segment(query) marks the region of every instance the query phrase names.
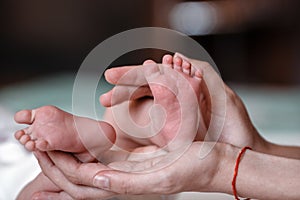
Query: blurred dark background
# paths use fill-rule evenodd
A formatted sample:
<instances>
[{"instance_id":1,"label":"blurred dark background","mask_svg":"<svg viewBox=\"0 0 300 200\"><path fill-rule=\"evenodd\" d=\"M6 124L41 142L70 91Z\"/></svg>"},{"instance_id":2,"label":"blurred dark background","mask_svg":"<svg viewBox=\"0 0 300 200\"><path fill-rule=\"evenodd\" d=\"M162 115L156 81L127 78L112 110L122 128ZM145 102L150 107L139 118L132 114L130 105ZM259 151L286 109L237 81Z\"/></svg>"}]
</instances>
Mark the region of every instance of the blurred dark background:
<instances>
[{"instance_id":1,"label":"blurred dark background","mask_svg":"<svg viewBox=\"0 0 300 200\"><path fill-rule=\"evenodd\" d=\"M0 38L1 51L0 64L1 69L0 78L0 87L4 87L10 84L56 73L67 72L75 74L86 55L98 44L109 37L122 31L138 27L155 26L170 28L184 32L198 41L209 53L216 63L225 81L249 84L300 85L300 0L257 0L245 1L235 0L203 1L153 0L132 0L128 1L120 0L79 0L75 1L67 0L54 1L50 0L29 0L25 1L13 0L2 0L0 4L1 27ZM128 53L117 60L112 65L138 64L149 57L158 61L164 52L159 50L147 49Z\"/></svg>"}]
</instances>

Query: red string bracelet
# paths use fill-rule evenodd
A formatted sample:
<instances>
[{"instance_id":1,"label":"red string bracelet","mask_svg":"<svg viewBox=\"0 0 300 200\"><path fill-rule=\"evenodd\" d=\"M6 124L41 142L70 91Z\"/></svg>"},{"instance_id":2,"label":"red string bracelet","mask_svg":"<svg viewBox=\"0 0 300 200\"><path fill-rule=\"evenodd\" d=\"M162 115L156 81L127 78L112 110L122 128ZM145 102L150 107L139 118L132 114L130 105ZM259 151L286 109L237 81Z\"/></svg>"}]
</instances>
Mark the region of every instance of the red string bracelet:
<instances>
[{"instance_id":1,"label":"red string bracelet","mask_svg":"<svg viewBox=\"0 0 300 200\"><path fill-rule=\"evenodd\" d=\"M232 186L233 194L235 198L235 200L239 200L239 198L237 194L236 185L236 180L238 173L239 164L242 156L245 152L247 149L251 150L253 149L247 146L243 148L240 152L237 158L234 171L234 175L232 181ZM248 198L244 200L249 200L249 198Z\"/></svg>"}]
</instances>

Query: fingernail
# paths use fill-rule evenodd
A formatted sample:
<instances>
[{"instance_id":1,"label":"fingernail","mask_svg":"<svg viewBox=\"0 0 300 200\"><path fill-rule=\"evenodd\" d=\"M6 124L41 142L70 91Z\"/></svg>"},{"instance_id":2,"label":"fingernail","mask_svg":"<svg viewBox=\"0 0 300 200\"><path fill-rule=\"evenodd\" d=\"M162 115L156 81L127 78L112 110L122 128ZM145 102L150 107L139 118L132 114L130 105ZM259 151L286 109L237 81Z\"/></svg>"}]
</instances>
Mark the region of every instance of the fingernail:
<instances>
[{"instance_id":1,"label":"fingernail","mask_svg":"<svg viewBox=\"0 0 300 200\"><path fill-rule=\"evenodd\" d=\"M100 176L98 175L94 177L93 184L94 186L104 189L109 189L110 185L110 183L109 178L105 176Z\"/></svg>"}]
</instances>

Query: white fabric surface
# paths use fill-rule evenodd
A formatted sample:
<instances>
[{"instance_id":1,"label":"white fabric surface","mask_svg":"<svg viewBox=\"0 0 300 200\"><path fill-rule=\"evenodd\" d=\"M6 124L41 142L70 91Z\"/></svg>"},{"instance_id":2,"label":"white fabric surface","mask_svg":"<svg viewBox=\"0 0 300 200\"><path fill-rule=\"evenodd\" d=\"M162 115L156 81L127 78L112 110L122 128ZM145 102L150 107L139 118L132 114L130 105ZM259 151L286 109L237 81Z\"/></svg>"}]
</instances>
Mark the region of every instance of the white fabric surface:
<instances>
[{"instance_id":1,"label":"white fabric surface","mask_svg":"<svg viewBox=\"0 0 300 200\"><path fill-rule=\"evenodd\" d=\"M16 130L23 126L17 125L13 122L13 114L4 109L0 107L0 178L0 200L8 200L15 199L18 193L24 185L34 178L40 170L38 165L33 155L25 150L23 146L22 146L14 139L13 134Z\"/></svg>"}]
</instances>

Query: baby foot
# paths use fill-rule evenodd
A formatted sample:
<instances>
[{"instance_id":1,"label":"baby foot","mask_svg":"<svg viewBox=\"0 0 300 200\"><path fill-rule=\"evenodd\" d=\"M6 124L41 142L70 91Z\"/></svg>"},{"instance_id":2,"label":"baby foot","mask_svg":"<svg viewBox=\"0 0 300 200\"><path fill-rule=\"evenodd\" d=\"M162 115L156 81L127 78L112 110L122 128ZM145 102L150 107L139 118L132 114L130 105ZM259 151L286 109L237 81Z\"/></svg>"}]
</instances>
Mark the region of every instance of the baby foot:
<instances>
[{"instance_id":1,"label":"baby foot","mask_svg":"<svg viewBox=\"0 0 300 200\"><path fill-rule=\"evenodd\" d=\"M161 146L166 144L162 144L162 140L168 143L173 143L171 146L175 147L186 142L190 142L194 140L196 135L199 124L199 120L202 120L199 111L200 92L201 94L200 85L202 78L202 73L198 70L193 69L190 63L179 57L173 57L170 55L165 55L162 60L162 66L159 66L152 61L147 61L144 63L146 72L146 76L148 80L150 89L154 99L154 105L159 105L165 112L165 118L163 127L156 126L163 120L157 115L153 115L152 122L155 130L160 129L159 133L153 138L153 141Z\"/></svg>"},{"instance_id":2,"label":"baby foot","mask_svg":"<svg viewBox=\"0 0 300 200\"><path fill-rule=\"evenodd\" d=\"M164 55L162 59L162 64L165 64L163 65L168 66L180 72L185 76L192 86L195 91L196 92L200 93L200 86L199 80L201 83L201 81L203 77L202 73L198 68L197 70L192 67L190 62L187 61L182 59L182 58L177 56L175 57L172 56L168 54L166 55ZM192 79L191 78L198 80L199 81L195 81Z\"/></svg>"},{"instance_id":3,"label":"baby foot","mask_svg":"<svg viewBox=\"0 0 300 200\"><path fill-rule=\"evenodd\" d=\"M113 128L106 122L100 122L86 118L74 116L53 106L45 106L32 110L24 110L20 111L15 114L15 122L23 124L28 124L28 127L18 131L15 133L15 137L20 143L24 145L27 150L32 151L37 150L45 151L58 150L75 153L81 153L86 152L88 148L109 148L115 140L115 133ZM86 135L80 135L83 130ZM103 133L98 132L102 129Z\"/></svg>"}]
</instances>

